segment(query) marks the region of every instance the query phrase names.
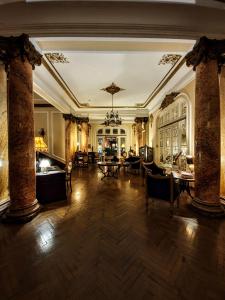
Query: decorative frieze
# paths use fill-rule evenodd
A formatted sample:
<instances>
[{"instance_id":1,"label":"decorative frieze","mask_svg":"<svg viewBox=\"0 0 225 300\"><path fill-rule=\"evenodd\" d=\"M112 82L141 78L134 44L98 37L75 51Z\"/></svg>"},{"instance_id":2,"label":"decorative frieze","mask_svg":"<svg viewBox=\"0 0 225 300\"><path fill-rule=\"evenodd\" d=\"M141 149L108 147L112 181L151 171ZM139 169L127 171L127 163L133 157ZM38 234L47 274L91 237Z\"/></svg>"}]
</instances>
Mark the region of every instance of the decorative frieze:
<instances>
[{"instance_id":1,"label":"decorative frieze","mask_svg":"<svg viewBox=\"0 0 225 300\"><path fill-rule=\"evenodd\" d=\"M51 63L55 64L53 63L69 63L69 61L67 57L65 57L63 53L58 53L59 52L55 53L47 53L45 54L46 56L51 62Z\"/></svg>"},{"instance_id":2,"label":"decorative frieze","mask_svg":"<svg viewBox=\"0 0 225 300\"><path fill-rule=\"evenodd\" d=\"M161 104L160 109L164 109L175 101L175 99L179 94L179 92L173 92L169 94L165 96L165 97Z\"/></svg>"},{"instance_id":3,"label":"decorative frieze","mask_svg":"<svg viewBox=\"0 0 225 300\"><path fill-rule=\"evenodd\" d=\"M164 65L168 64L175 65L181 57L181 55L177 54L167 54L163 55L158 64L159 65Z\"/></svg>"}]
</instances>

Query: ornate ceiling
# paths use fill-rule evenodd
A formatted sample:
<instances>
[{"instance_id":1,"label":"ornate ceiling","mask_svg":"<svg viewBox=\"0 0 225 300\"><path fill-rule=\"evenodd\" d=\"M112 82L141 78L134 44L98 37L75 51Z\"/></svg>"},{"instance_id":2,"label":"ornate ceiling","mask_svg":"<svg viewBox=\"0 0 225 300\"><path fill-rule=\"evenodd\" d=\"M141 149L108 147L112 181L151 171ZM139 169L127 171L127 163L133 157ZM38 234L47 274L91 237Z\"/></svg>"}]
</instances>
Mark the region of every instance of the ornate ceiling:
<instances>
[{"instance_id":1,"label":"ornate ceiling","mask_svg":"<svg viewBox=\"0 0 225 300\"><path fill-rule=\"evenodd\" d=\"M114 82L126 89L114 97L114 105L117 109L126 110L145 110L150 108L156 98L160 101L162 96L169 92L173 83L179 81L189 73L191 77L192 71L185 66L184 59L185 54L192 48L195 41L163 39L107 38L69 38L33 38L32 41L35 45L42 53L44 58L43 65L35 70L34 75L35 89L37 93L46 99L45 95L41 91L50 96L47 99L51 104L51 99L58 100L60 111L64 106L64 110L83 111L103 110L104 112L111 104L111 98L102 91L102 88Z\"/></svg>"}]
</instances>

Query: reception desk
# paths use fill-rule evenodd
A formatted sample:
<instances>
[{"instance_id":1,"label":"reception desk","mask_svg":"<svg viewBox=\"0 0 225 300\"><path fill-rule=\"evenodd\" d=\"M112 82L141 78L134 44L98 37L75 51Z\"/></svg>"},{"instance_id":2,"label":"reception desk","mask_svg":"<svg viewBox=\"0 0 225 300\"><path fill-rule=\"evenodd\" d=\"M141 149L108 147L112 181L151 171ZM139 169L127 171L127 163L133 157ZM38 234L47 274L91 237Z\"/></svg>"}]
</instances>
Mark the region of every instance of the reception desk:
<instances>
[{"instance_id":1,"label":"reception desk","mask_svg":"<svg viewBox=\"0 0 225 300\"><path fill-rule=\"evenodd\" d=\"M39 202L43 204L67 199L66 190L66 181L65 183L66 172L57 167L56 167L54 172L53 168L45 174L46 173L40 172L41 173L36 173L36 197Z\"/></svg>"}]
</instances>

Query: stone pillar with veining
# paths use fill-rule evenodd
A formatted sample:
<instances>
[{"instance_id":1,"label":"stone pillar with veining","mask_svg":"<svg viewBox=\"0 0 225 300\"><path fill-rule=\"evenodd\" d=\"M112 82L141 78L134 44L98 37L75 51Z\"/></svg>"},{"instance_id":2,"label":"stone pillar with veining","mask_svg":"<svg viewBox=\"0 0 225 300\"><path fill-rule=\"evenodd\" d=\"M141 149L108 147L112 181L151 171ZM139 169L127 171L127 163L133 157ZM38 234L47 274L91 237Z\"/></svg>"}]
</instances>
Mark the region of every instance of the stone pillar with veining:
<instances>
[{"instance_id":1,"label":"stone pillar with veining","mask_svg":"<svg viewBox=\"0 0 225 300\"><path fill-rule=\"evenodd\" d=\"M218 51L215 51L218 45L212 40L203 37L195 46L191 52L186 55L187 65L193 65L196 72L196 87L195 108L196 112L195 127L195 198L193 199L192 206L200 212L212 216L219 216L224 215L224 210L220 201L220 117L220 99L219 88L218 65L219 56L217 58Z\"/></svg>"},{"instance_id":2,"label":"stone pillar with veining","mask_svg":"<svg viewBox=\"0 0 225 300\"><path fill-rule=\"evenodd\" d=\"M29 40L28 36L24 34L18 37L0 37L0 46L4 53L1 58L6 67L8 74L8 129L9 177L10 205L5 214L5 220L18 222L23 222L31 220L39 211L39 205L36 196L35 158L34 137L34 118L33 95L33 87L32 70L35 65L41 65L41 55L35 49Z\"/></svg>"},{"instance_id":3,"label":"stone pillar with veining","mask_svg":"<svg viewBox=\"0 0 225 300\"><path fill-rule=\"evenodd\" d=\"M74 154L76 150L75 139L76 141L75 132L75 123L76 117L71 114L64 114L63 116L65 120L65 151L66 165L68 165L68 163L73 161L74 155Z\"/></svg>"},{"instance_id":4,"label":"stone pillar with veining","mask_svg":"<svg viewBox=\"0 0 225 300\"><path fill-rule=\"evenodd\" d=\"M8 181L8 135L7 114L7 79L4 65L0 63L0 207L5 207L7 204L9 200Z\"/></svg>"},{"instance_id":5,"label":"stone pillar with veining","mask_svg":"<svg viewBox=\"0 0 225 300\"><path fill-rule=\"evenodd\" d=\"M135 118L136 128L136 151L139 152L139 148L145 145L146 145L146 124L148 121L148 117L137 117ZM138 153L137 154L138 156Z\"/></svg>"},{"instance_id":6,"label":"stone pillar with veining","mask_svg":"<svg viewBox=\"0 0 225 300\"><path fill-rule=\"evenodd\" d=\"M89 118L77 118L77 122L80 126L81 134L81 141L80 150L84 152L88 152L88 145L89 129Z\"/></svg>"},{"instance_id":7,"label":"stone pillar with veining","mask_svg":"<svg viewBox=\"0 0 225 300\"><path fill-rule=\"evenodd\" d=\"M220 189L220 193L223 200L222 201L225 206L225 65L223 65L221 69L220 80L220 104L221 124L221 172Z\"/></svg>"}]
</instances>

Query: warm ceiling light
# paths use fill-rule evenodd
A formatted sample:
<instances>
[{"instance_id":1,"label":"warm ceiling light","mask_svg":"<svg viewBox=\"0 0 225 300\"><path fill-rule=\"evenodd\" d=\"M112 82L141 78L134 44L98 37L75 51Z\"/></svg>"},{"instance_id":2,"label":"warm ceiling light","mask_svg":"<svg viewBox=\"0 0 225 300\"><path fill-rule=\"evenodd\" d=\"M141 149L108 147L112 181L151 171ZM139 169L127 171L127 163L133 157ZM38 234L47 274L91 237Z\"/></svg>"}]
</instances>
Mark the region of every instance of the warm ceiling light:
<instances>
[{"instance_id":1,"label":"warm ceiling light","mask_svg":"<svg viewBox=\"0 0 225 300\"><path fill-rule=\"evenodd\" d=\"M113 95L118 92L124 90L124 89L117 86L113 83L108 87L101 89L111 94L112 96L112 109L111 111L106 113L106 115L104 123L102 123L102 125L114 127L116 127L122 124L122 120L119 116L118 111L116 112L114 112L113 107Z\"/></svg>"}]
</instances>

